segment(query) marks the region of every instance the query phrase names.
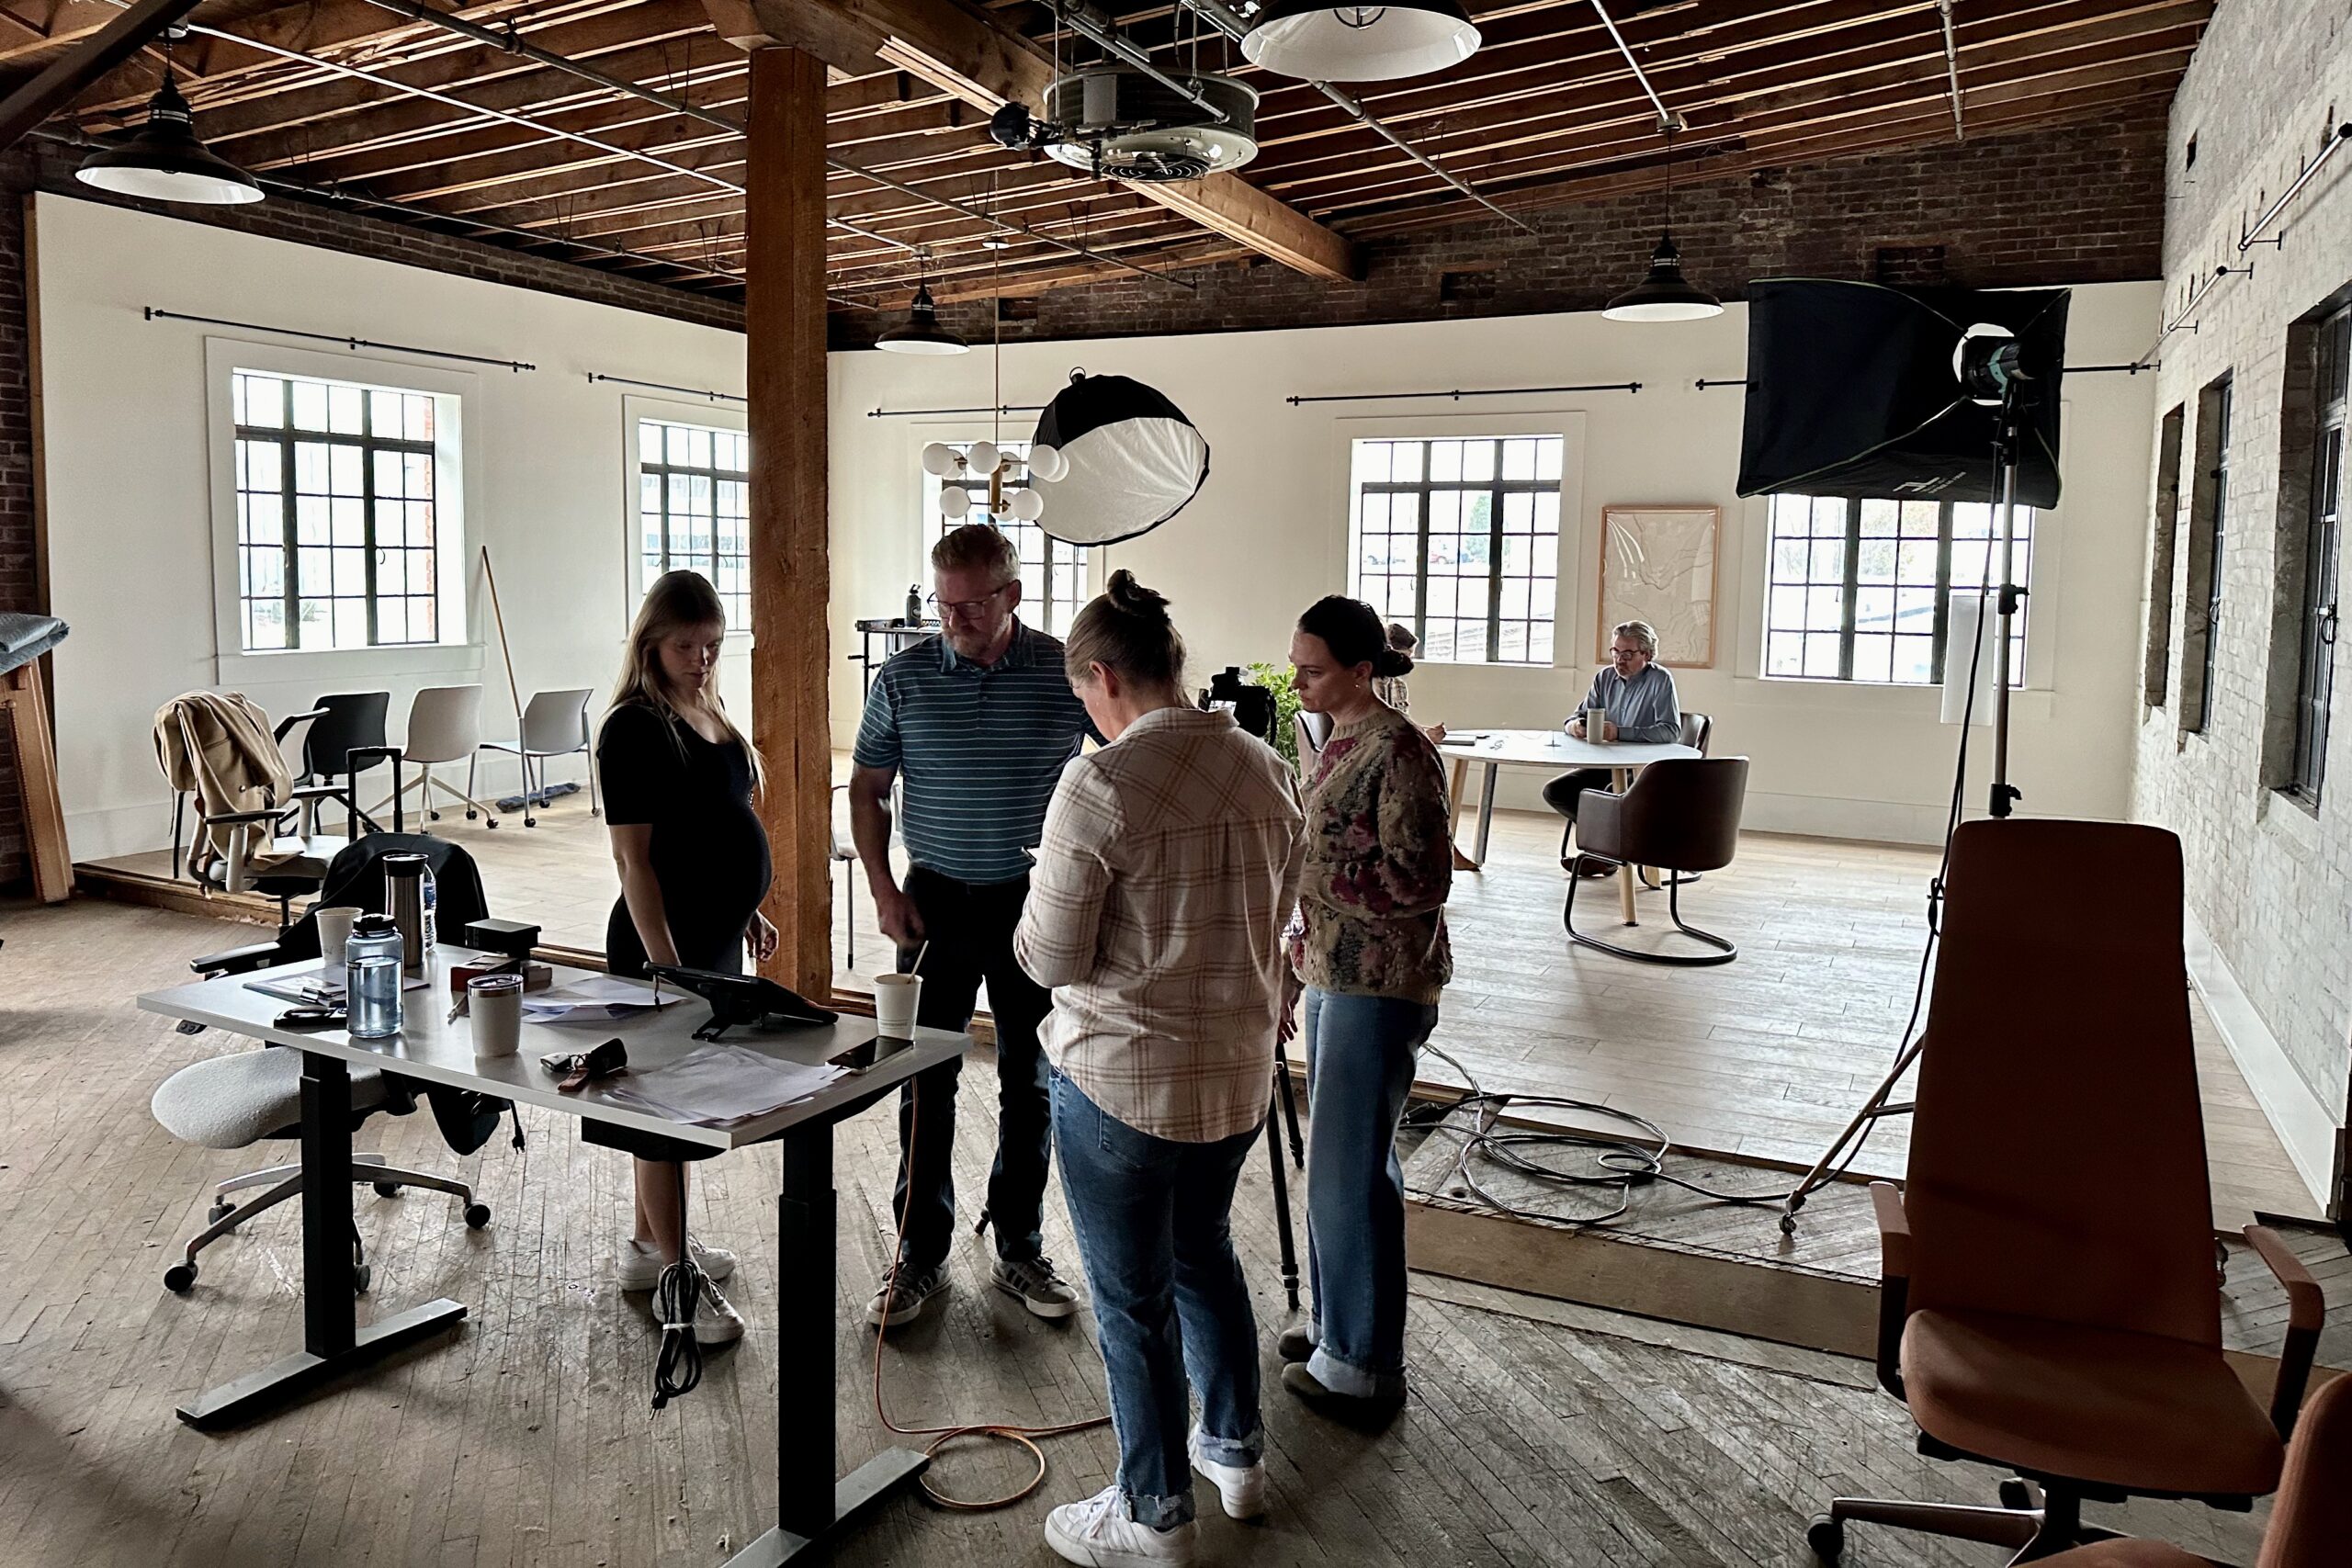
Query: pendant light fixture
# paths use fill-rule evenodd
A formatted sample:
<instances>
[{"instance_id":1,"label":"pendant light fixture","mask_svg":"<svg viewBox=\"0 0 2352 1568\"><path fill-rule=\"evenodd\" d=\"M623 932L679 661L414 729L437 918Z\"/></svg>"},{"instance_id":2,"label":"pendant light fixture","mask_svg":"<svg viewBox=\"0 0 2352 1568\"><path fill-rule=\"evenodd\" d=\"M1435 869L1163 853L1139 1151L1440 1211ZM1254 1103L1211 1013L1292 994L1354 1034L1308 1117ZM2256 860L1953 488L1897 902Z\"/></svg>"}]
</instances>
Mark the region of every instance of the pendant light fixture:
<instances>
[{"instance_id":1,"label":"pendant light fixture","mask_svg":"<svg viewBox=\"0 0 2352 1568\"><path fill-rule=\"evenodd\" d=\"M1673 321L1703 319L1723 313L1722 302L1713 295L1689 283L1683 276L1680 255L1671 235L1673 180L1672 136L1680 126L1679 116L1662 116L1658 126L1667 144L1666 228L1651 257L1648 273L1639 284L1611 299L1601 312L1606 320L1628 321Z\"/></svg>"},{"instance_id":2,"label":"pendant light fixture","mask_svg":"<svg viewBox=\"0 0 2352 1568\"><path fill-rule=\"evenodd\" d=\"M153 200L199 205L232 205L262 200L266 193L248 174L207 149L192 130L192 112L174 80L167 40L164 78L149 102L147 122L125 138L89 154L75 172L77 180L110 193Z\"/></svg>"},{"instance_id":3,"label":"pendant light fixture","mask_svg":"<svg viewBox=\"0 0 2352 1568\"><path fill-rule=\"evenodd\" d=\"M927 287L927 276L919 275L918 288L910 303L908 322L879 336L875 346L884 351L907 355L958 355L969 352L968 343L938 322L935 305ZM919 253L919 267L927 270L928 253Z\"/></svg>"},{"instance_id":4,"label":"pendant light fixture","mask_svg":"<svg viewBox=\"0 0 2352 1568\"><path fill-rule=\"evenodd\" d=\"M1442 70L1465 60L1480 46L1481 35L1458 0L1404 0L1374 6L1333 4L1333 0L1269 0L1253 19L1241 45L1245 58L1264 70L1309 81L1360 82L1395 80Z\"/></svg>"}]
</instances>

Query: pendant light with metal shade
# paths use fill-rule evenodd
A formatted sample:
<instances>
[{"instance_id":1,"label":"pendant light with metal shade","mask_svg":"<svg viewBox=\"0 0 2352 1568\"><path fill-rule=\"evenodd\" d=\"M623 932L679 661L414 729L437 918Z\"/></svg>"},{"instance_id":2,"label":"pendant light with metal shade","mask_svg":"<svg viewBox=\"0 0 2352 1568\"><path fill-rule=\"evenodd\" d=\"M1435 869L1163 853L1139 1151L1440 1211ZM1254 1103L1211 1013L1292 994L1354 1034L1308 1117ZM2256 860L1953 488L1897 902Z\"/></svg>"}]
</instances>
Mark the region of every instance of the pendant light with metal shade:
<instances>
[{"instance_id":1,"label":"pendant light with metal shade","mask_svg":"<svg viewBox=\"0 0 2352 1568\"><path fill-rule=\"evenodd\" d=\"M208 150L193 132L191 107L177 88L167 59L164 82L149 102L147 122L128 136L88 155L76 171L77 180L110 193L153 200L200 205L232 205L262 200L266 193L247 173Z\"/></svg>"},{"instance_id":2,"label":"pendant light with metal shade","mask_svg":"<svg viewBox=\"0 0 2352 1568\"><path fill-rule=\"evenodd\" d=\"M1246 59L1264 70L1309 81L1364 82L1401 79L1441 70L1467 59L1479 46L1482 38L1459 0L1395 0L1384 5L1340 5L1333 0L1269 0L1252 19L1241 46Z\"/></svg>"},{"instance_id":3,"label":"pendant light with metal shade","mask_svg":"<svg viewBox=\"0 0 2352 1568\"><path fill-rule=\"evenodd\" d=\"M1721 314L1724 307L1715 296L1689 283L1683 275L1679 252L1670 234L1673 180L1671 138L1679 125L1678 117L1666 117L1659 123L1667 142L1667 226L1652 254L1648 273L1640 284L1611 299L1601 313L1607 320L1642 322L1699 320Z\"/></svg>"},{"instance_id":4,"label":"pendant light with metal shade","mask_svg":"<svg viewBox=\"0 0 2352 1568\"><path fill-rule=\"evenodd\" d=\"M919 277L918 288L910 304L908 322L879 336L875 344L879 350L906 355L962 355L970 351L968 343L939 323L934 302L928 289L927 277ZM927 265L927 254L921 259Z\"/></svg>"}]
</instances>

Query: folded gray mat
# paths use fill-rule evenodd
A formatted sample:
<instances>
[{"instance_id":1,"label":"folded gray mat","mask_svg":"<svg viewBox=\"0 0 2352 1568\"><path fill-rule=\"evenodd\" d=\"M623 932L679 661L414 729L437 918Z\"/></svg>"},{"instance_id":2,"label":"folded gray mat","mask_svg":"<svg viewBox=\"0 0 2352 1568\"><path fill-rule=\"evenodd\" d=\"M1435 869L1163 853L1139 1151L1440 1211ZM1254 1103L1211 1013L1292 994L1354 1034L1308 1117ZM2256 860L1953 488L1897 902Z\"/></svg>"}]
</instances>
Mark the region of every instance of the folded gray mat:
<instances>
[{"instance_id":1,"label":"folded gray mat","mask_svg":"<svg viewBox=\"0 0 2352 1568\"><path fill-rule=\"evenodd\" d=\"M62 640L68 633L67 624L54 617L19 613L0 613L0 673L4 673L40 657Z\"/></svg>"}]
</instances>

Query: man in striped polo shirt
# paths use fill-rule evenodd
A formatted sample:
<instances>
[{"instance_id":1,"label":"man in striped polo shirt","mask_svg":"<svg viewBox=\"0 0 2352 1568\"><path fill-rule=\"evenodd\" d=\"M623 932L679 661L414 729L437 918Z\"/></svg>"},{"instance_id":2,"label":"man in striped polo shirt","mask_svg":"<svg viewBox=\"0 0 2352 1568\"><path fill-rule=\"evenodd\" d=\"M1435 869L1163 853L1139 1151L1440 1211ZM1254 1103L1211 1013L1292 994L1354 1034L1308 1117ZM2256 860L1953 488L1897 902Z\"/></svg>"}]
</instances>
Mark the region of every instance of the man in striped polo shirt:
<instances>
[{"instance_id":1,"label":"man in striped polo shirt","mask_svg":"<svg viewBox=\"0 0 2352 1568\"><path fill-rule=\"evenodd\" d=\"M872 683L854 749L851 797L854 842L876 900L879 928L897 944L903 971L927 942L919 1022L959 1032L968 1024L984 981L996 1030L1000 1135L985 1211L997 1234L993 1281L1044 1318L1073 1314L1078 1296L1042 1253L1041 1219L1051 1140L1047 1066L1037 1035L1052 1001L1015 962L1012 942L1029 888L1030 856L1063 768L1094 728L1066 677L1061 642L1020 622L1019 560L1010 539L980 523L952 530L931 552L944 631L890 658ZM903 1216L904 1241L866 1315L881 1328L914 1318L941 1290L956 1218L951 1164L960 1057L922 1074L902 1089L895 1211ZM901 888L889 857L893 784L901 786L899 832L912 866Z\"/></svg>"}]
</instances>

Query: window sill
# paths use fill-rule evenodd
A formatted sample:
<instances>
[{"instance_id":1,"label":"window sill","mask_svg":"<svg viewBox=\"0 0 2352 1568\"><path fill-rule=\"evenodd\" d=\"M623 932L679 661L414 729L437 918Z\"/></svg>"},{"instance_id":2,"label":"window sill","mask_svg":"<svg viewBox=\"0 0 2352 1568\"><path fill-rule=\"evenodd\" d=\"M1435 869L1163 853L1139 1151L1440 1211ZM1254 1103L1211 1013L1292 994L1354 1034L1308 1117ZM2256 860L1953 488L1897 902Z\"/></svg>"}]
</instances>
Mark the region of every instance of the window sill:
<instances>
[{"instance_id":1,"label":"window sill","mask_svg":"<svg viewBox=\"0 0 2352 1568\"><path fill-rule=\"evenodd\" d=\"M484 644L463 643L360 649L251 652L221 650L216 653L216 684L229 688L293 682L334 682L418 674L478 671L484 667Z\"/></svg>"},{"instance_id":2,"label":"window sill","mask_svg":"<svg viewBox=\"0 0 2352 1568\"><path fill-rule=\"evenodd\" d=\"M2320 831L2317 805L2282 788L2266 791L2262 806L2260 827L2265 836L2275 840L2300 856L2316 855L2320 850Z\"/></svg>"}]
</instances>

